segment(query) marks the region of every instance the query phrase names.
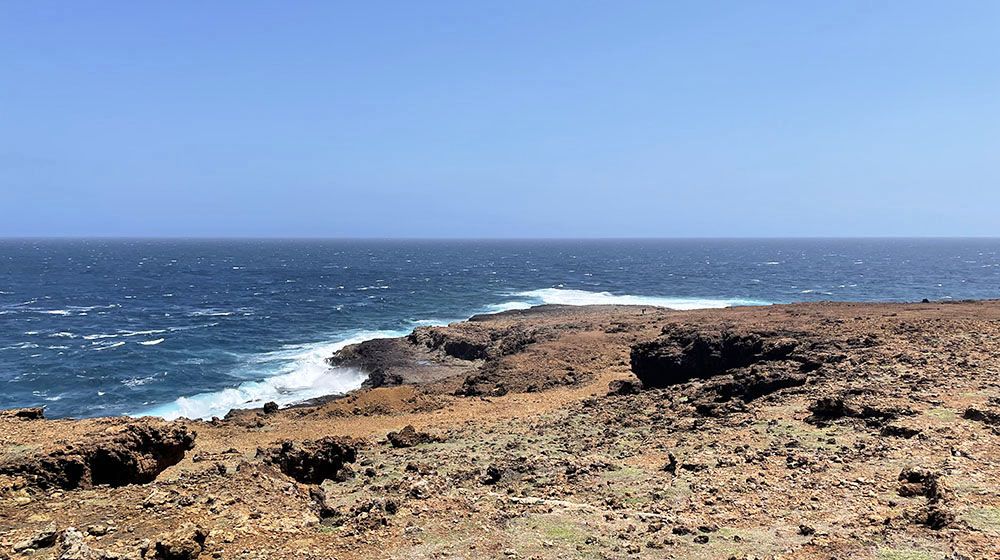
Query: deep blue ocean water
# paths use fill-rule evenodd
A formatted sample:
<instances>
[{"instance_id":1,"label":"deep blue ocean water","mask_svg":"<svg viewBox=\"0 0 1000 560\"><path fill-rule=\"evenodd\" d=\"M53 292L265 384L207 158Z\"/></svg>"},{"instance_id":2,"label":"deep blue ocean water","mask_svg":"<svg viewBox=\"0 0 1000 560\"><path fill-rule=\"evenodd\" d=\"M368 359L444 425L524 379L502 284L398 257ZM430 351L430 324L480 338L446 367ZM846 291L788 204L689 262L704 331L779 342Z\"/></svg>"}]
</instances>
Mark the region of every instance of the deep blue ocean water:
<instances>
[{"instance_id":1,"label":"deep blue ocean water","mask_svg":"<svg viewBox=\"0 0 1000 560\"><path fill-rule=\"evenodd\" d=\"M133 414L200 417L223 416L230 408L257 406L270 399L284 404L356 388L364 378L358 372L329 369L322 360L347 343L377 336L401 336L417 325L446 323L480 313L543 304L632 303L682 308L825 300L912 301L923 299L983 299L1000 297L1000 239L870 240L404 241L210 240L0 240L0 408L43 404L51 417Z\"/></svg>"}]
</instances>

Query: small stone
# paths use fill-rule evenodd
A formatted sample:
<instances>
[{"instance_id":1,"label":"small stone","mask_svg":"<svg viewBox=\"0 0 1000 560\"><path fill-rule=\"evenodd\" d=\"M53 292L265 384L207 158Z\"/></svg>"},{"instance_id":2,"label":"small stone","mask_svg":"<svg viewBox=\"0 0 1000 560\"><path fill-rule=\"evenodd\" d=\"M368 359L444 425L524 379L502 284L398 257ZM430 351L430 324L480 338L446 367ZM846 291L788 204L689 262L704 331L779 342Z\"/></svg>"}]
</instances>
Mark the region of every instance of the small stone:
<instances>
[{"instance_id":1,"label":"small stone","mask_svg":"<svg viewBox=\"0 0 1000 560\"><path fill-rule=\"evenodd\" d=\"M87 527L87 533L93 536L97 537L106 535L109 531L108 527L101 524L93 525Z\"/></svg>"}]
</instances>

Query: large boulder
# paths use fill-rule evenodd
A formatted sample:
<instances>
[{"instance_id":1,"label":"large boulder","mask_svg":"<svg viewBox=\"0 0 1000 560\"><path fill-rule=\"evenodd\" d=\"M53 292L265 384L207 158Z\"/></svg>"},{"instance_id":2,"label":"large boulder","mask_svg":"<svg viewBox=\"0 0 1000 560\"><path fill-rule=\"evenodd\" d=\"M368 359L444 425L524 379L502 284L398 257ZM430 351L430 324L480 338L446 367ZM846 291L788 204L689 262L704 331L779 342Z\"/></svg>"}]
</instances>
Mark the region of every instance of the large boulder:
<instances>
[{"instance_id":1,"label":"large boulder","mask_svg":"<svg viewBox=\"0 0 1000 560\"><path fill-rule=\"evenodd\" d=\"M388 432L387 439L392 446L396 448L407 448L426 443L431 443L437 441L437 438L428 433L418 431L411 425L407 425L398 432Z\"/></svg>"},{"instance_id":2,"label":"large boulder","mask_svg":"<svg viewBox=\"0 0 1000 560\"><path fill-rule=\"evenodd\" d=\"M189 523L158 539L153 548L153 560L192 560L196 558L204 551L206 540L210 533L207 529Z\"/></svg>"}]
</instances>

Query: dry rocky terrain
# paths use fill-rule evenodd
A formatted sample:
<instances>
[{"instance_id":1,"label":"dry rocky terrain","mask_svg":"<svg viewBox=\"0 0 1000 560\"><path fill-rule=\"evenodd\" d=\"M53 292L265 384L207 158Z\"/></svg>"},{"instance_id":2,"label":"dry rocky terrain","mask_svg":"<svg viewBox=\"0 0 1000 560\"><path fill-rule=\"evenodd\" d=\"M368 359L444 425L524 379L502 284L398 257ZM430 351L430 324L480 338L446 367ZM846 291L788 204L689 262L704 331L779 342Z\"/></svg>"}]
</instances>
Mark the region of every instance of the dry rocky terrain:
<instances>
[{"instance_id":1,"label":"dry rocky terrain","mask_svg":"<svg viewBox=\"0 0 1000 560\"><path fill-rule=\"evenodd\" d=\"M346 397L294 408L238 411L210 422L131 419L47 420L38 408L0 412L0 558L145 559L611 558L959 560L1000 557L1000 301L914 304L804 304L679 312L647 307L544 307L473 318L447 327L419 328L408 337L364 342L331 357L331 364L368 371L366 387Z\"/></svg>"}]
</instances>

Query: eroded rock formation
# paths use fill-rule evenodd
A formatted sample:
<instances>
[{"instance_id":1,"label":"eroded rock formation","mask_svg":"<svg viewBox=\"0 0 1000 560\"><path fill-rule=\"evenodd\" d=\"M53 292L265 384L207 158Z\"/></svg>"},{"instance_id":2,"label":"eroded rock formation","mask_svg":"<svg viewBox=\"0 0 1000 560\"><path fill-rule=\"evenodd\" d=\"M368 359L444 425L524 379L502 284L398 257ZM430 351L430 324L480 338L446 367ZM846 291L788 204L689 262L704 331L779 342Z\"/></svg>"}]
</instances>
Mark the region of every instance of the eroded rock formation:
<instances>
[{"instance_id":1,"label":"eroded rock formation","mask_svg":"<svg viewBox=\"0 0 1000 560\"><path fill-rule=\"evenodd\" d=\"M258 456L279 468L282 472L300 482L318 484L326 480L342 481L351 473L348 464L356 462L357 454L356 442L346 438L328 436L318 440L297 442L286 439L278 446L258 451Z\"/></svg>"},{"instance_id":2,"label":"eroded rock formation","mask_svg":"<svg viewBox=\"0 0 1000 560\"><path fill-rule=\"evenodd\" d=\"M29 484L43 488L56 487L66 489L87 488L99 485L119 486L151 482L165 469L181 461L185 453L194 447L195 434L183 425L146 419L112 427L104 433L91 434L78 441L46 447L41 452L8 461L0 465L0 474L16 475L25 478Z\"/></svg>"}]
</instances>

